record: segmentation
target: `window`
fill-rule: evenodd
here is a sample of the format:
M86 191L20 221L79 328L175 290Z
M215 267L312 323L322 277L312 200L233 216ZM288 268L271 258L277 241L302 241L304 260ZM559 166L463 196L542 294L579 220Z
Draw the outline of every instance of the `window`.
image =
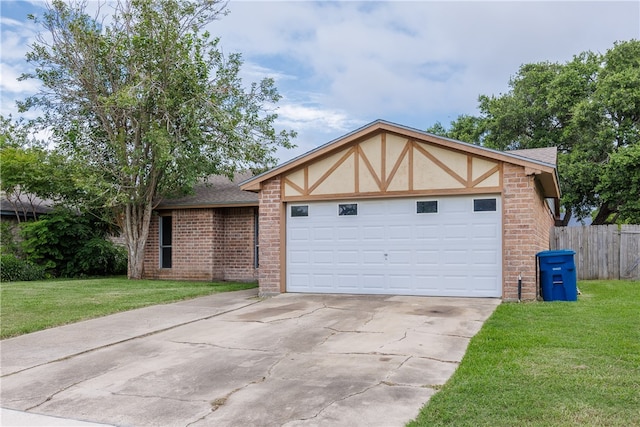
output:
M338 215L341 216L352 216L357 215L357 204L353 203L354 204L339 204L338 207Z
M259 268L259 211L256 209L254 212L254 268Z
M172 216L161 216L160 219L160 268L172 268Z
M496 211L497 207L497 203L495 197L490 199L474 199L473 204L474 212L479 212Z
M417 201L416 205L416 213L420 214L425 213L437 213L438 211L438 202L436 201Z
M308 205L298 205L294 206L291 206L291 217L307 217L309 208Z

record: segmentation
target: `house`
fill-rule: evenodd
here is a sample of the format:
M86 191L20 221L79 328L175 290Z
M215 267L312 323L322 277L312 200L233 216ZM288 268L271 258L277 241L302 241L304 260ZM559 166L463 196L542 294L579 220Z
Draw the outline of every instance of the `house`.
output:
M258 280L261 296L289 292L406 295L517 298L519 276L522 281L522 299L536 299L537 293L535 253L549 248L549 234L557 214L559 192L555 148L501 152L445 138L389 122L378 120L257 176L238 177L233 181L214 176L208 186L197 187L196 195L160 203L152 221L145 259L144 276L163 279Z
M49 200L44 200L30 193L22 193L18 191L7 195L3 190L0 194L0 220L15 223L32 220L36 219L39 215L46 214L53 210L53 201Z
M258 253L257 254L258 194L242 191L238 184L252 175L247 173L237 175L233 181L223 176L213 176L205 183L195 188L195 194L181 198L164 200L156 208L151 221L148 240L145 249L143 277L157 279L253 281L257 279Z
M242 190L258 192L260 265L258 277L261 295L292 292L481 297L498 297L508 300L517 299L519 277L522 281L522 298L531 300L537 297L536 253L549 248L549 233L558 214L559 189L555 148L501 152L429 134L422 131L378 120L242 183Z

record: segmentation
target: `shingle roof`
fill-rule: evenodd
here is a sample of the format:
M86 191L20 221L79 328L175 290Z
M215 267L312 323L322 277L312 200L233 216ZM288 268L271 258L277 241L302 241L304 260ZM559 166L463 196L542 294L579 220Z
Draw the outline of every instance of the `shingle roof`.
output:
M258 206L258 193L240 190L239 183L252 177L251 171L235 174L233 181L227 177L217 175L208 177L207 181L196 185L194 189L194 194L178 198L168 199L163 200L157 207L157 209L179 208L226 207L231 206Z
M535 160L540 161L551 164L556 165L557 161L557 147L547 147L543 148L529 149L511 150L506 152L524 157Z
M17 201L19 214L24 217L24 211L27 210L27 216L31 216L34 210L36 214L44 214L53 210L53 202L50 200L44 200L32 195L25 194L21 194ZM14 205L8 200L4 192L0 196L0 211L3 216L11 216L15 215Z

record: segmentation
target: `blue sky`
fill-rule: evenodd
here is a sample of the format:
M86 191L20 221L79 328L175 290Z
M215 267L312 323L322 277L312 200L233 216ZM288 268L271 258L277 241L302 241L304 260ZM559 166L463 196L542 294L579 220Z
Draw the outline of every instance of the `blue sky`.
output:
M402 1L385 2L361 1L252 1L230 0L228 7L230 14L213 23L209 29L213 36L219 36L224 52L241 52L245 61L242 76L247 83L269 76L274 78L283 98L279 104L279 127L297 130L297 149L277 153L285 161L377 119L383 119L424 130L438 120L446 126L460 114L477 114L477 99L480 94L497 95L508 90L508 82L522 64L541 61L565 62L585 50L603 53L619 40L640 39L640 1L542 1L536 2L508 1ZM44 2L0 0L1 36L0 65L1 115L15 114L15 101L39 89L36 81L17 82L16 78L25 70L24 54L39 29L25 19L27 14L42 14ZM89 0L90 7L97 7L97 0Z

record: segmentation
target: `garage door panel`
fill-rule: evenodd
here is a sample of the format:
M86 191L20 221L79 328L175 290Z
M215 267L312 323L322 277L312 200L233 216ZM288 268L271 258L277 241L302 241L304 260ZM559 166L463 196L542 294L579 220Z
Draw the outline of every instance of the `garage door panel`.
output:
M362 250L363 260L363 264L366 266L378 266L384 263L384 253L380 250Z
M362 229L363 234L362 239L367 242L383 242L385 238L385 228L382 226L363 226Z
M306 229L292 229L291 232L291 240L295 242L298 241L302 242L306 242L309 241L310 234L310 230Z
M334 264L333 251L329 250L314 250L313 254L312 264L317 265L330 266Z
M311 277L312 288L314 292L319 292L333 289L333 284L335 280L334 275L332 274L314 273Z
M333 227L325 226L317 226L312 229L313 240L311 241L318 242L333 242L334 240Z
M413 251L406 249L408 250L393 250L388 253L387 260L386 264L390 266L408 267L414 264L413 259Z
M385 199L350 201L309 202L308 217L287 217L287 290L291 292L320 292L460 296L501 297L501 245L500 204L499 196L484 196L480 198L496 197L498 210L490 212L473 212L473 196L441 197L437 199L437 212L417 213L417 201L434 199ZM357 215L338 216L338 206L342 203L358 203Z
M437 267L440 263L440 251L436 249L429 250L416 250L416 258L415 265L422 267Z
M336 264L339 266L346 266L344 265L352 266L356 266L360 265L361 261L360 260L359 251L355 250L337 250Z
M362 289L365 291L374 291L371 293L380 293L381 290L384 290L385 284L385 275L381 273L377 274L362 274Z

